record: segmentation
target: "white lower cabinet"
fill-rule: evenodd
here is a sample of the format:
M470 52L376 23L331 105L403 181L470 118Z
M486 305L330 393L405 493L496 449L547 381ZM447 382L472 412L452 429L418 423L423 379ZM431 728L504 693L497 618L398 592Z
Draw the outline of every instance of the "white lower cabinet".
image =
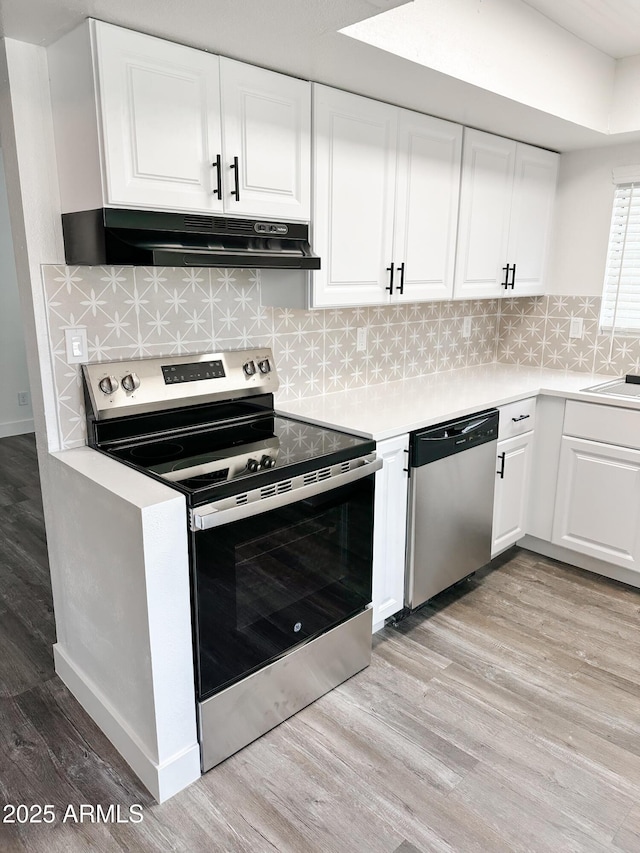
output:
M492 544L492 558L525 535L526 531L530 478L534 433L530 431L499 442L497 446L497 457L496 484L494 502Z
M622 567L639 570L640 564L640 450L564 435L562 442L552 539L553 543Z
M376 473L375 494L373 558L373 625L374 631L382 627L385 620L403 608L404 604L405 560L408 482L408 457L409 437L406 433L377 443L377 454L383 461L383 468Z

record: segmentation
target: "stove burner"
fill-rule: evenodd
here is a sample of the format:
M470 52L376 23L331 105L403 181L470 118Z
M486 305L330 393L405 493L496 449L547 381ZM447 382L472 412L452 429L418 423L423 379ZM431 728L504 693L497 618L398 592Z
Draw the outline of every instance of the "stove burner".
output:
M131 456L151 464L164 460L178 457L183 452L183 446L177 443L169 442L163 442L147 445L142 445L131 449Z

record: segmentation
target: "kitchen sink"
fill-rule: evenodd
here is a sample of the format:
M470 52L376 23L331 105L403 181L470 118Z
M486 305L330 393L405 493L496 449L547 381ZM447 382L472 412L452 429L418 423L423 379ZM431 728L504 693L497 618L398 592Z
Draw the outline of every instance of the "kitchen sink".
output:
M581 390L588 392L611 396L630 398L640 398L640 375L629 374L629 375L586 388Z

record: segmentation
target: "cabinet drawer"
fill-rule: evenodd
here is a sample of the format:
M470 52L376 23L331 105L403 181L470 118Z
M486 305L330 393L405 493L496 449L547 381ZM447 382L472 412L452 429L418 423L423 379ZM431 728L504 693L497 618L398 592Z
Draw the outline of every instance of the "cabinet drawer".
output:
M640 449L640 411L609 406L578 402L570 400L566 402L563 434L570 436L603 442L608 444Z
M500 416L499 417L499 432L498 436L499 440L516 436L534 429L535 419L536 398L532 397L499 407Z

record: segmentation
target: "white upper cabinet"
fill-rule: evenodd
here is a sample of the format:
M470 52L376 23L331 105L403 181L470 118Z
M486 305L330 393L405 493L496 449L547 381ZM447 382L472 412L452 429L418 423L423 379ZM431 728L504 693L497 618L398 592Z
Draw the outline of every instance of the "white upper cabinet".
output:
M322 269L314 274L313 307L380 304L385 301L392 259L397 123L398 108L316 84L314 88L314 194L313 245L322 260Z
M510 221L508 256L511 264L516 265L515 274L511 276L510 281L514 280L514 285L505 291L506 295L522 296L543 294L545 290L544 274L551 239L559 155L549 151L518 143L516 149L514 185Z
M314 250L322 257L323 268L314 274L313 307L374 304L450 297L452 291L462 134L460 126L316 84L314 88Z
M63 212L106 206L180 210L307 220L310 214L310 83L97 21L88 21L49 48L51 90Z
M405 110L400 110L393 252L396 285L393 296L402 301L414 301L451 298L452 294L461 161L462 126Z
M478 131L465 129L454 296L458 298L478 298L534 295L544 293L544 274L551 231L558 159L557 154Z
M217 179L213 163L221 152L221 137L218 57L186 47L95 21L94 32L98 74L98 87L103 143L105 200L111 205L193 209L223 211L222 200L215 194Z
M220 61L223 125L225 208L230 213L273 216L285 219L310 219L311 126L311 88L310 83L221 57Z

